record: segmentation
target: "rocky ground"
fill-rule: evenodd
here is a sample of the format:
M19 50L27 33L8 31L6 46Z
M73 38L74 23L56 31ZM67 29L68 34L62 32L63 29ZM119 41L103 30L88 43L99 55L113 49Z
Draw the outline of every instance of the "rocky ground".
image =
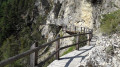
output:
M82 62L80 66L91 67L120 67L120 36L118 34L114 34L110 36L98 36L96 43L95 48L90 51L89 56L90 57L88 57L84 60Z

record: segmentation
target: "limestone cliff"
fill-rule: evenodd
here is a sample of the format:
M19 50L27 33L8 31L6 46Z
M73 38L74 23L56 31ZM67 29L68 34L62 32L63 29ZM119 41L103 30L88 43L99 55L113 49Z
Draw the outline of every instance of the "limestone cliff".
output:
M87 27L93 29L98 29L100 25L100 18L102 18L102 15L105 14L115 11L119 9L119 5L120 1L118 0L103 0L105 1L101 0L70 0L72 1L66 0L51 0L53 6L48 16L47 17L46 24L52 24L60 26L67 26L67 30L68 29L74 30L74 27L77 27L78 30L81 30L78 28L83 27ZM45 30L41 33L46 36L47 34L48 36L48 32L50 32L49 29L50 29L49 25L46 25L43 30Z
M71 30L71 31L75 30L75 26L76 27L78 32L79 31L81 30L80 27L86 27L94 30L94 34L100 38L98 39L100 39L102 35L98 33L101 33L99 29L101 20L103 14L105 14L118 10L120 7L120 0L40 0L42 1L37 0L36 5L38 9L40 15L45 15L46 13L43 11L47 11L48 6L52 6L50 11L47 14L49 14L45 16L47 16L45 23L44 24L46 25L40 25L40 28L39 29L43 31L41 32L44 37L47 38L47 41L50 41L54 39L58 33L62 33L63 36L68 35L70 34L66 33L63 31L61 30L64 29ZM73 39L75 38L68 38L70 39L66 39L61 42L63 46L67 44L71 44ZM53 49L52 49L51 52L55 50ZM52 48L55 46L51 47ZM116 65L115 67L117 67ZM54 28L55 27L57 28ZM63 28L60 28L61 27Z

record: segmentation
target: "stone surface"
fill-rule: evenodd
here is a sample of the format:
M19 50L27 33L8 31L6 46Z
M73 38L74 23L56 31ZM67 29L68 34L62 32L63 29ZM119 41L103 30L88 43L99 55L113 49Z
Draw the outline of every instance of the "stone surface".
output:
M94 29L95 38L97 39L91 39L93 40L89 43L93 44L91 45L96 47L95 48L91 53L92 56L89 56L85 61L85 58L82 66L86 66L85 64L89 63L95 66L112 67L120 67L119 65L120 61L120 36L119 36L116 34L114 34L110 36L102 36L99 29L100 25L100 18L102 18L102 15L105 14L115 11L119 9L120 9L120 0L101 0L101 2L88 2L88 0L43 0L44 1L48 1L49 4L50 2L51 1L53 3L52 6L50 13L48 13L45 23L47 25L40 27L40 31L42 28L42 35L46 37L48 42L54 39L55 39L55 34L59 34L61 32L56 33L52 29L49 24L53 24L59 26L63 26L63 29L70 30L70 31L75 30L75 26L79 32L81 29L81 27L87 27L93 29ZM37 0L35 4L35 7L36 5L39 12L39 15L45 15L45 10L44 7L46 6L41 4L43 3L39 1L41 0ZM74 38L66 39L62 40L61 45L62 46L68 45L72 43ZM112 46L114 49L114 55L112 56L107 53L106 54L106 49L110 46ZM59 1L61 5L59 12L55 12L54 13L55 8L55 4ZM50 51L51 52L53 52L55 50L55 46L51 46ZM63 31L62 32L64 35L62 36L70 35ZM57 13L58 17L56 19L56 13ZM100 0L94 0L96 1L100 1ZM92 42L92 41L96 41L97 42ZM89 0L92 1L94 1L93 0ZM109 61L108 59L109 57Z
M119 65L120 61L119 54L120 50L119 46L120 46L119 42L120 40L120 36L116 35L118 34L114 34L110 36L98 36L98 38L96 42L95 48L92 50L90 55L92 55L87 59L86 60L87 63L83 65L86 66L89 64L90 64L94 67L97 66L98 67L102 67L100 66L105 67L120 67L120 63Z
M60 56L60 60L55 60L49 65L46 67L78 67L80 63L81 62L87 57L90 51L90 50L94 48L93 46L85 46L83 47L78 50L76 50L65 55L61 57Z

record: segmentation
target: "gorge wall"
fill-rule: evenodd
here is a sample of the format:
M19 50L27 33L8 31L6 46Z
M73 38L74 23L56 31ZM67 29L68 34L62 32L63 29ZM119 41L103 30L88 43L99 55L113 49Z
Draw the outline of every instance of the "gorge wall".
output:
M52 7L50 12L47 17L46 24L51 24L61 26L67 26L67 28L71 28L71 29L75 27L77 27L78 30L81 30L78 28L82 27L85 27L93 29L98 29L100 26L100 21L102 17L103 14L105 14L118 10L119 8L120 1L118 0L103 0L105 1L101 0L71 0L73 1L65 0L49 0L53 3L52 6L54 7ZM49 25L46 25L43 30L45 30L41 33L46 36L47 35L48 35L49 30L49 28L50 30ZM50 2L46 0L49 4ZM41 11L40 12L41 14Z
M65 29L73 31L74 31L76 26L78 32L79 31L82 29L79 27L84 27L89 28L94 30L94 34L99 37L97 38L100 39L101 39L102 34L101 36L100 32L101 34L99 27L100 29L100 24L102 17L103 19L102 15L107 14L108 14L119 9L120 9L120 0L45 0L43 1L52 6L50 11L47 16L46 21L43 23L46 25L40 25L39 29L43 31L41 32L43 37L47 38L47 42L51 41L51 40L55 39L55 38L57 34L61 34L63 36L70 35L64 31L61 30L64 29ZM39 14L41 15L45 15L44 10L46 10L47 6L46 8L47 5L41 4L44 2L42 2L43 0L41 1L37 0L36 2L38 10L39 10ZM70 38L62 40L61 44L63 44L60 46L63 46L73 43L73 41L74 37ZM54 46L52 46L50 52L53 52L55 50ZM62 25L62 28L61 27Z

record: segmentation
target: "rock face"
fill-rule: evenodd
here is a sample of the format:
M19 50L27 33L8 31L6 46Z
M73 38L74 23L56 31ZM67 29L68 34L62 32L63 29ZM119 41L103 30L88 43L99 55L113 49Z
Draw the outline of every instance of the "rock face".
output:
M93 11L92 14L94 19L93 20L94 24L94 28L99 28L100 24L100 18L102 18L102 15L105 14L118 10L120 7L120 1L118 0L100 0L102 1L98 0L97 0L95 1L101 1L99 3L93 4L92 9L93 7Z
M77 28L76 30L79 31L82 29L79 27L85 27L90 28L95 30L94 34L98 36L98 41L95 43L97 44L95 49L91 52L92 56L91 55L87 62L91 62L94 66L100 66L98 65L105 67L120 67L119 64L120 52L119 48L115 48L110 54L114 53L113 56L107 54L106 51L109 46L112 46L111 50L113 47L118 47L120 43L119 42L120 37L119 36L115 34L110 38L106 36L107 37L101 36L97 33L101 33L99 32L100 22L100 18L102 18L102 15L105 14L118 10L120 7L120 0L40 0L42 1L37 0L36 5L38 8L39 14L41 15L45 15L45 12L48 7L46 6L50 5L48 6L52 5L51 9L47 16L44 26L40 27L42 30L42 32L41 32L44 37L47 38L47 41L51 41L51 40L55 39L56 35L62 33L62 36L69 35L64 31L60 31L61 29L66 30L75 31L75 30L75 26ZM64 40L61 42L62 46L67 45L72 43L74 38L69 38L71 39ZM55 29L54 31L55 28L52 28L51 24L58 27L62 26L61 27L63 28L58 28L58 33ZM50 47L52 48L51 52L55 50L54 48L55 46ZM119 37L118 38L118 39L115 38ZM107 58L110 57L109 59ZM100 45L100 49L99 47ZM103 62L105 63L102 63Z
M50 2L48 0L48 3L53 2L51 3L53 3L52 6L54 7L52 7L50 12L47 17L46 24L52 24L65 27L66 25L66 29L73 30L74 30L74 29L76 26L79 32L80 28L81 27L85 27L97 30L99 28L100 24L100 18L102 18L102 15L105 14L118 10L120 8L119 3L120 5L120 1L118 0L50 0ZM47 25L46 25L43 30L42 33L42 35L47 36L50 31L50 27Z

